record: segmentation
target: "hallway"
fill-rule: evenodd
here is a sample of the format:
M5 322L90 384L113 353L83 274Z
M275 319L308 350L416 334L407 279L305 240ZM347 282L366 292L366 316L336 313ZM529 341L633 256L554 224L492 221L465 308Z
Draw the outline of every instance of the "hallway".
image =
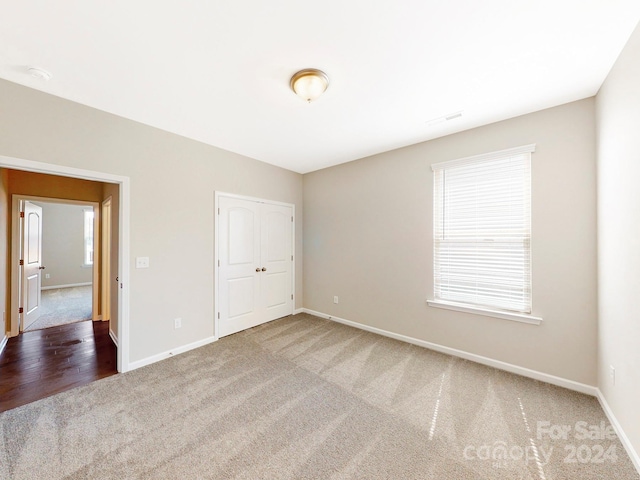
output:
M46 397L117 373L116 348L109 335L109 322L93 322L89 320L36 331L28 332L9 339L6 348L0 356L0 412L14 408Z

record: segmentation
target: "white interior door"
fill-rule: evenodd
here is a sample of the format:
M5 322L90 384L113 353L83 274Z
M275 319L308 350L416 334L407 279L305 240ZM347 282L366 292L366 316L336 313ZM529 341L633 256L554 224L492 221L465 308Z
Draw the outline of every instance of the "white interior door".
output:
M292 286L293 265L292 250L292 207L276 205L243 199L220 196L219 201L218 246L218 295L219 307L218 336L222 337L293 313Z
M268 204L261 204L261 242L262 288L261 292L263 297L261 302L265 309L266 321L268 321L291 314L293 310L292 287L292 208L287 206Z
M24 212L22 227L23 234L22 251L22 261L23 259L21 298L22 315L21 330L28 328L40 315L39 309L41 302L41 272L43 268L41 256L42 250L42 208L28 201L24 201Z

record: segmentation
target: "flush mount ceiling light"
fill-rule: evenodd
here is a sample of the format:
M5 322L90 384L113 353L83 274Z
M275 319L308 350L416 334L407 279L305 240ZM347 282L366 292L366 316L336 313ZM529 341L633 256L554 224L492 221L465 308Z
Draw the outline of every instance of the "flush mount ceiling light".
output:
M47 81L51 79L52 75L51 73L41 68L35 67L27 67L27 70L30 75L35 78L42 80Z
M329 84L328 76L323 72L317 69L310 69L312 68L299 71L291 77L290 84L291 89L299 96L310 103L320 97L320 96L327 88Z

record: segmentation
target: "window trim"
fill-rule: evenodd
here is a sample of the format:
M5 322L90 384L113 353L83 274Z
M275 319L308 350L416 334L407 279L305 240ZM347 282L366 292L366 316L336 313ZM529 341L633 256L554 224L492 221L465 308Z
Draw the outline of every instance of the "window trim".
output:
M432 300L428 299L427 304L432 307L474 314L524 323L535 325L539 325L543 322L543 318L528 314L524 314L499 310L494 310L477 306L466 305L453 303L440 300Z
M435 298L435 277L432 275L433 286L431 294L432 298L427 298L427 304L432 307L457 311L510 320L528 324L539 325L543 322L543 318L533 315L533 302L531 302L531 312L518 312L488 307L479 305L460 303ZM469 165L487 160L496 160L501 158L523 154L531 154L535 152L536 144L530 144L521 146L442 162L431 164L432 171L441 170L453 167ZM435 244L431 251L433 262L435 262ZM431 198L435 205L435 189ZM531 298L533 295L533 285L530 284ZM531 249L529 249L529 255L531 256Z

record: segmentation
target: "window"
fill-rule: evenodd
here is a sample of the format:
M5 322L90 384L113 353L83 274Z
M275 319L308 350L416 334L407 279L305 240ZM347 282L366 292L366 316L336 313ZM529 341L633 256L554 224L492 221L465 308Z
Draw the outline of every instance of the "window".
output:
M434 302L521 314L531 314L531 262L530 258L531 232L531 176L530 171L531 157L535 144L512 149L433 165L434 181Z
M83 210L84 214L84 265L89 266L93 265L93 257L94 253L93 249L94 223L94 213L93 208L88 208Z

